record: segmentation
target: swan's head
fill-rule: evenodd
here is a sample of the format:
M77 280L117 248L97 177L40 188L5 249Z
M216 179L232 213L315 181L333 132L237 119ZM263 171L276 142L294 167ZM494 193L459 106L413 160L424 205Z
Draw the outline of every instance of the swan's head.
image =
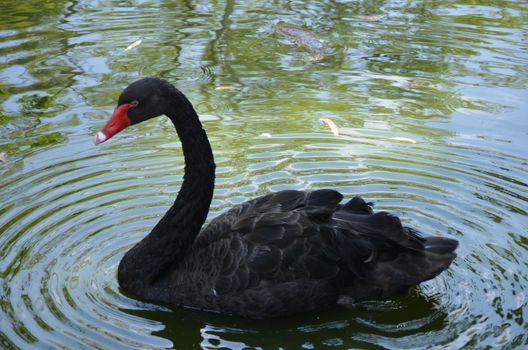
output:
M143 78L131 84L124 89L119 98L118 103L112 115L103 128L94 135L94 143L97 145L106 141L127 127L164 114L167 110L167 104L170 100L170 91L176 89L164 80L156 78Z

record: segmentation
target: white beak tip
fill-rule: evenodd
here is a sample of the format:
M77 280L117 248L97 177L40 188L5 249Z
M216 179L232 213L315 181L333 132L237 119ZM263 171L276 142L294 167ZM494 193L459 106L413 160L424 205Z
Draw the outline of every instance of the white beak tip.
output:
M94 135L93 141L95 145L102 143L107 140L107 138L105 134L100 131Z

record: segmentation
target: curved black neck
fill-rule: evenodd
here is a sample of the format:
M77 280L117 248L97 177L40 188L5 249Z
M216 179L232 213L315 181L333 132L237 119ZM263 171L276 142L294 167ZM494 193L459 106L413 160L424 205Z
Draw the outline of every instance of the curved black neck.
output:
M125 255L120 264L118 275L120 285L128 291L139 294L145 285L153 282L165 273L167 269L182 260L205 222L213 194L215 174L215 165L212 151L206 134L192 105L182 93L175 89L170 93L171 101L168 105L167 115L173 122L181 142L185 159L185 173L181 188L173 205L147 236L129 251Z

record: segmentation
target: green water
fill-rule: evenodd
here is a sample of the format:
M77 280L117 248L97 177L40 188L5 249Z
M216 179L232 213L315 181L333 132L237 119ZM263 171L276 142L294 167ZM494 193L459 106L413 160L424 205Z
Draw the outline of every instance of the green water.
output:
M416 349L525 349L528 345L528 159L528 1L278 1L268 2L135 0L121 1L22 1L0 0L0 157L0 219L0 349L116 349L203 348L322 349L327 348ZM254 196L283 189L337 188L348 197L358 194L375 203L376 208L395 212L408 224L428 234L459 239L459 256L450 270L395 300L372 302L274 321L251 321L186 310L172 310L130 299L121 293L116 282L116 267L124 252L145 235L171 203L181 184L184 165L180 146L170 123L163 117L131 128L98 148L92 145L92 136L111 114L121 89L140 76L161 76L178 86L193 102L210 137L218 165L216 190L209 217ZM275 33L275 24L283 22L309 31L326 45L322 60L306 59L311 53ZM331 119L340 131L336 137L322 120ZM140 38L142 44L125 52L126 47Z

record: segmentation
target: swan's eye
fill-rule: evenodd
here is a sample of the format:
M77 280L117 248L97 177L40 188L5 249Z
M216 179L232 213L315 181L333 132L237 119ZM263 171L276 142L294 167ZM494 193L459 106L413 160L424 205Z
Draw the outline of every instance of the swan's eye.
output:
M137 107L139 104L140 103L136 100L133 101L129 103L130 107Z

